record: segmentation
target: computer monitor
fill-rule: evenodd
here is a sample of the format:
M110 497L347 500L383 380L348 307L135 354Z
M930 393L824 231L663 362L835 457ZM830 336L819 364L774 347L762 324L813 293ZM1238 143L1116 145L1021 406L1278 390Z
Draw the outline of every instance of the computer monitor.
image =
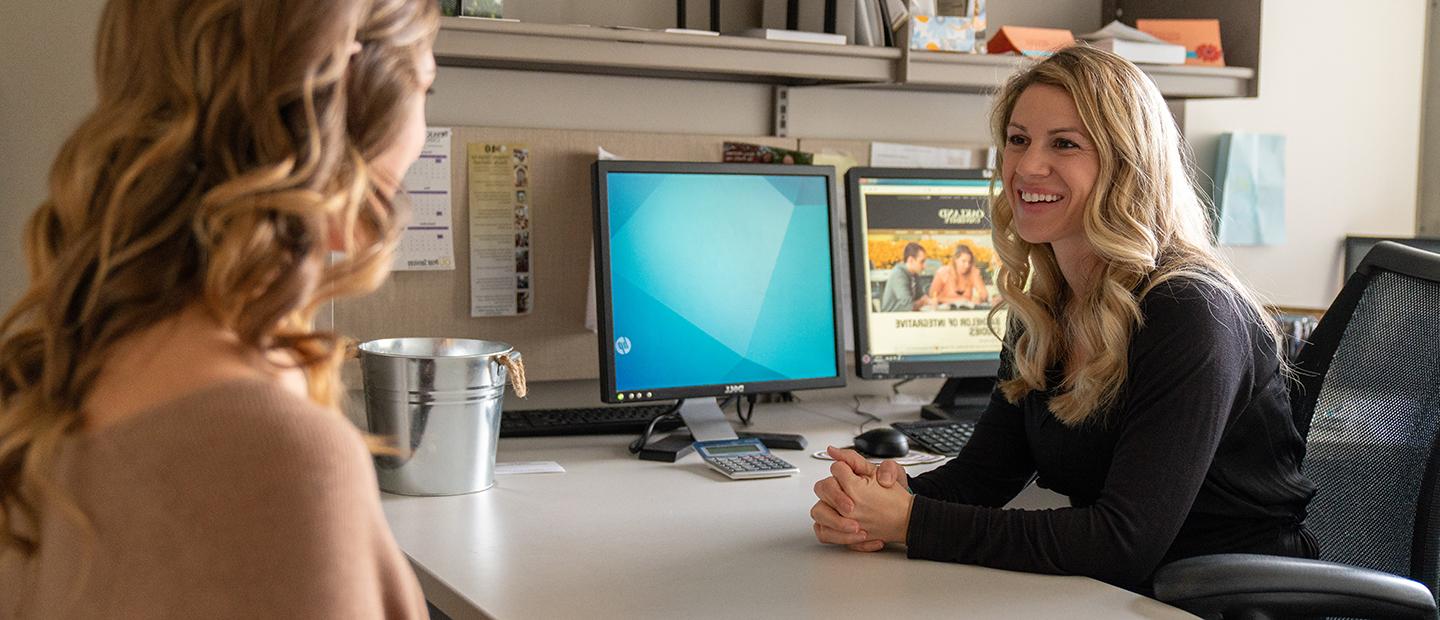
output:
M843 386L845 382L841 325L837 212L833 204L834 168L819 166L615 161L598 161L594 166L594 190L597 312L602 399L611 403L685 398L679 411L696 440L735 438L713 397Z
M851 168L846 175L857 374L864 379L951 377L934 404L943 407L958 399L984 406L994 385L1002 343L991 328L990 310L999 297L995 279L1000 265L991 240L990 196L999 186L984 169ZM995 316L996 329L1004 328L1004 316Z
M1382 241L1390 241L1433 253L1440 253L1440 237L1417 237L1411 238L1397 237L1347 236L1345 239L1344 252L1345 270L1343 275L1342 282L1354 274L1366 254L1378 243Z

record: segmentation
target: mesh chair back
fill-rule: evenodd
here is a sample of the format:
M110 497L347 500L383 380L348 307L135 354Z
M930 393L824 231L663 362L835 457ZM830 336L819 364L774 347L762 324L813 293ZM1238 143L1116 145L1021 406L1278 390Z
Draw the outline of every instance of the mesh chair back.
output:
M1320 488L1309 509L1307 525L1320 541L1321 559L1384 571L1421 581L1436 593L1437 541L1440 531L1434 508L1437 487L1435 438L1440 427L1440 257L1394 244L1380 244L1370 253L1323 318L1296 364L1301 376L1293 396L1297 427L1308 434L1304 471Z

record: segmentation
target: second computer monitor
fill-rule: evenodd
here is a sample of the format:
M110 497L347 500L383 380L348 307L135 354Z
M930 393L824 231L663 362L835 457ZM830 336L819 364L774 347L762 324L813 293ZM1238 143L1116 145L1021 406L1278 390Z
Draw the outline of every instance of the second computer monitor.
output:
M873 168L852 168L846 175L850 237L857 374L868 379L935 376L954 377L995 377L1002 343L991 329L990 310L999 298L995 279L1000 265L991 240L990 198L993 183L984 170ZM1005 323L1002 316L995 317L997 328Z

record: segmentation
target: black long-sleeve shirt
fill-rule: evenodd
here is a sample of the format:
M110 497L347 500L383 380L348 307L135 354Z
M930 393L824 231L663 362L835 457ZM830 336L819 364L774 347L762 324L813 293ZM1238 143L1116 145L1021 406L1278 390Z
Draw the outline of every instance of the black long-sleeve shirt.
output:
M915 496L906 543L910 557L969 563L1022 571L1089 576L1132 589L1143 586L1161 563L1207 553L1246 552L1314 556L1313 544L1297 547L1307 504L1316 487L1298 471L1305 445L1292 421L1287 388L1270 335L1253 320L1253 313L1231 304L1229 293L1193 279L1175 279L1159 285L1141 300L1143 326L1134 332L1128 351L1128 374L1117 400L1101 419L1072 428L1061 424L1046 407L1059 378L1058 367L1048 374L1048 390L1031 392L1016 406L996 392L961 454L944 466L909 480ZM1001 509L1038 473L1038 485L1069 496L1072 507L1052 510ZM1002 378L1011 372L1007 354L1000 370Z

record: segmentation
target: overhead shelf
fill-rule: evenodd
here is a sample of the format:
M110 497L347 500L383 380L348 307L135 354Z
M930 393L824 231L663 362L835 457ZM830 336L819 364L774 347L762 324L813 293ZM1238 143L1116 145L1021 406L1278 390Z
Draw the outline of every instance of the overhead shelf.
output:
M1023 62L1019 57L913 51L906 55L896 48L775 41L734 36L712 36L584 26L526 23L454 17L445 17L435 45L436 62L445 66L474 67L576 73L753 82L796 86L813 85L856 85L896 89L975 93L992 91ZM1142 65L1168 98L1246 97L1255 74L1251 68Z

